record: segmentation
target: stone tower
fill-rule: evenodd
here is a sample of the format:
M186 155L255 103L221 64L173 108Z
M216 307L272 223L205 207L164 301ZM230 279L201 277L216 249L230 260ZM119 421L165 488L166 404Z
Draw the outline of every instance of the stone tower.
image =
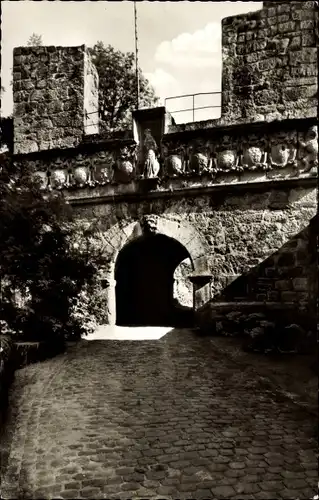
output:
M77 47L57 47L53 46L45 47L19 47L14 49L13 76L14 124L14 153L19 154L59 148L67 148L76 146L82 141L83 135L98 133L98 74L84 45Z
M223 117L226 122L251 121L269 121L281 119L317 117L318 39L318 8L315 1L265 1L261 10L226 18L222 22L223 77L222 82L222 101Z

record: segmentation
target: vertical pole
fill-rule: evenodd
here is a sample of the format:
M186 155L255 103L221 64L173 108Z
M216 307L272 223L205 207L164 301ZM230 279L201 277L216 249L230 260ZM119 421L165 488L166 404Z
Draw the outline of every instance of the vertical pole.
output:
M193 95L193 123L195 121L194 118L195 103L195 95Z
M134 12L135 32L135 52L136 72L136 83L137 87L136 102L136 109L139 109L139 82L138 63L138 45L137 26L137 18L136 1L134 0Z

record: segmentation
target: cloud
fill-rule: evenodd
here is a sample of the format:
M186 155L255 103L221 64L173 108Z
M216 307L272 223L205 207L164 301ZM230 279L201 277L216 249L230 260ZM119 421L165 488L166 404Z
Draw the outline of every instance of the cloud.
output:
M174 95L178 95L182 93L180 84L176 78L172 75L161 68L156 68L155 72L149 73L145 73L145 77L147 78L154 88L157 96L161 99L159 104L164 104L164 98Z
M158 105L165 105L165 98L173 96L180 96L184 94L218 91L220 86L218 71L216 77L216 82L210 75L206 75L203 79L198 79L198 71L194 72L190 66L189 76L186 78L182 76L180 79L175 78L172 74L161 68L157 68L154 72L145 74L146 77L154 87L156 94L160 99ZM197 95L194 102L195 106L195 113L194 118L197 120L205 120L215 118L220 116L220 108L211 108L210 106L220 106L220 95ZM177 124L178 123L185 123L193 121L193 115L192 111L186 111L192 109L193 103L192 97L177 98L166 101L166 109L171 112ZM209 106L207 109L198 109L203 106Z
M195 31L194 33L182 33L172 40L163 42L157 47L155 55L155 60L160 63L164 63L175 67L184 68L195 68L212 67L220 65L221 59L221 27L219 23L212 22L206 25L203 29Z

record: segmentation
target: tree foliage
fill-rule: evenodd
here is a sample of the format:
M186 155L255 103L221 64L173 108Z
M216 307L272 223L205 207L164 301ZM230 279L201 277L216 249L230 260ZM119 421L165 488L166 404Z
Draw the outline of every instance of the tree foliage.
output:
M13 149L13 120L11 116L7 116L9 117L0 117L0 150L1 152L3 148L5 149L9 149L11 152Z
M33 171L24 164L12 164L9 155L3 154L0 161L0 242L1 318L17 333L30 339L78 337L85 332L85 317L73 314L75 306L83 289L93 286L99 264L98 255L93 256L88 245L85 253L79 249L78 245L74 244L76 237L85 238L83 231L73 218L72 211L61 195L43 193ZM84 309L89 315L88 308ZM18 297L24 299L19 302Z
M99 77L99 114L101 129L107 131L117 131L131 126L131 113L137 106L137 84L134 53L126 53L116 50L110 45L104 46L103 42L99 42L90 49L92 60L97 69ZM155 95L154 90L139 68L139 107L150 107L156 105L158 99Z
M33 33L28 40L27 45L28 46L42 46L43 44L42 37L43 36L35 33Z

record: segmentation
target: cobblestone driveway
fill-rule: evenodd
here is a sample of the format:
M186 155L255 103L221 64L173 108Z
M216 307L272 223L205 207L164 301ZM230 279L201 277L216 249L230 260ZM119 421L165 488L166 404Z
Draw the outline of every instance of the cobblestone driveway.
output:
M313 417L290 401L278 397L264 387L262 379L217 351L209 338L200 338L193 331L174 330L159 341L84 341L70 348L67 354L39 364L30 366L17 372L11 398L11 412L3 442L8 459L3 461L2 498L119 498L123 499L134 498L280 498L311 499L317 492L317 464Z

